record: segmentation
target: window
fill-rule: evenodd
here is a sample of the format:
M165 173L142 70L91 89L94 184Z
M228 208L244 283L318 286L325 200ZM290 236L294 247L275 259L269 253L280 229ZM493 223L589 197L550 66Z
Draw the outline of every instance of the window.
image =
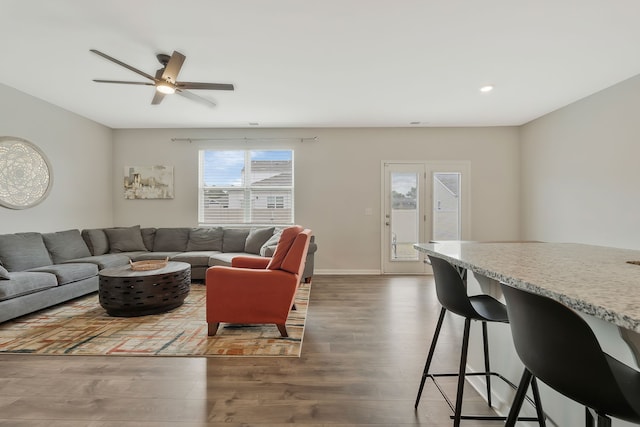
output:
M294 211L293 158L293 150L241 150L233 151L211 150L201 150L199 154L200 173L199 184L199 223L205 225L232 224L292 224Z
M273 208L284 209L285 207L284 196L268 196L267 199L267 208Z
M433 177L433 205L432 209L433 213L433 240L460 240L461 230L460 198L461 186L461 173L434 172Z

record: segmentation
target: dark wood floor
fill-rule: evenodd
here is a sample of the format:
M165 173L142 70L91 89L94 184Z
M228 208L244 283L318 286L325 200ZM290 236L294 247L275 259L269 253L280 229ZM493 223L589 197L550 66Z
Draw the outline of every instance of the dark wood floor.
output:
M236 358L109 357L8 355L0 356L0 426L89 426L93 427L122 426L279 426L290 425L313 426L451 426L450 411L432 384L428 384L418 411L414 411L413 405L422 369L439 310L431 278L423 276L316 276L313 283L301 358ZM456 370L460 331L445 324L434 367L439 370ZM490 413L487 407L470 386L466 388L465 412ZM463 426L497 426L500 422L463 421Z

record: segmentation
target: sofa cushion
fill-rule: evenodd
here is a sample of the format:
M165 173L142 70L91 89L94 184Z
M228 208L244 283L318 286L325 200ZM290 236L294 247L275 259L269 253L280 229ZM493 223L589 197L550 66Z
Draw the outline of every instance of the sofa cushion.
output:
M185 262L191 264L192 267L196 266L209 266L209 260L211 256L217 254L221 254L217 251L190 251L188 252L179 253L171 257L171 261Z
M99 270L106 268L116 267L126 265L128 265L130 258L129 253L119 253L115 254L106 254L81 258L73 259L66 262L69 263L87 263L94 264L98 266Z
M152 251L153 249L154 242L155 238L156 228L144 227L146 228L141 228L141 233L145 246L148 251Z
M42 234L42 237L54 264L58 264L71 259L92 256L86 244L82 238L80 231L76 229L51 233L46 233Z
M64 264L60 264L41 267L30 269L31 272L44 272L54 274L59 285L63 285L96 276L98 275L98 266L92 263L66 263Z
M142 238L139 226L135 226L131 227L115 228L104 229L109 241L110 253L116 253L136 251L146 251L147 249Z
M263 258L258 255L249 254L242 252L238 252L236 253L218 253L214 254L210 257L208 262L209 266L231 266L233 258L240 256L245 257L250 257Z
M271 257L275 251L275 249L281 236L283 229L279 228L274 230L273 235L261 246L259 254L264 257Z
M56 278L53 274L38 272L11 272L9 280L4 280L0 281L0 301L11 299L57 286L57 282Z
M109 252L109 242L108 238L103 229L86 229L82 230L81 234L86 244L92 255L101 255L105 254Z
M10 278L8 271L1 265L0 266L0 280L9 280Z
M190 228L158 228L156 231L153 249L154 252L181 252L186 250L190 232Z
M209 258L208 265L211 266L231 266L231 262L234 257L239 256L245 256L246 254L242 252L232 252L230 253L218 253L213 255Z
M224 230L220 227L212 227L208 228L192 228L189 233L189 239L186 250L189 251L222 251L223 237Z
M245 229L225 228L223 236L222 252L245 252L245 243L250 231L249 229Z
M0 235L0 260L5 268L10 272L27 270L31 268L43 266L52 264L51 258L40 233L30 232L20 233Z
M244 251L247 253L259 255L263 244L267 242L273 235L275 227L269 227L267 228L252 228L249 234L246 239Z

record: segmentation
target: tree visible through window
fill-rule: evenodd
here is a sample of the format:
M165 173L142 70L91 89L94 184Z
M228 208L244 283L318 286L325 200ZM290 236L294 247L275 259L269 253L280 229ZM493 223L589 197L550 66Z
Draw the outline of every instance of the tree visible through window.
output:
M234 151L212 150L200 150L199 223L204 225L231 224L293 224L294 218L293 150L240 150Z

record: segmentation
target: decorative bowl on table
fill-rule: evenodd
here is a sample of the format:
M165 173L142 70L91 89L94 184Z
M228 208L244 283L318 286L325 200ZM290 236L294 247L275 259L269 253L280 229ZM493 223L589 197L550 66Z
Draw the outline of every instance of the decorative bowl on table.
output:
M146 260L138 261L134 262L130 260L130 264L131 270L136 271L146 271L160 269L166 267L169 261L167 256L167 258L163 260Z

